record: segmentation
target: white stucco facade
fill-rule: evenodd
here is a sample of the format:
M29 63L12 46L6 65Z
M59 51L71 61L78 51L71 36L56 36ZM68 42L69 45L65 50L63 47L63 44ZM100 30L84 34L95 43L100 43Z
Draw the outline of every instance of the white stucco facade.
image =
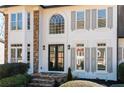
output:
M92 72L90 66L90 71L88 72L74 69L73 74L76 77L82 78L95 79L115 80L117 80L117 6L108 6L102 5L104 6L95 5L97 6L91 5L85 5L87 6L81 5L83 6L71 6L59 7L43 9L42 7L38 6L21 6L11 7L7 9L3 10L9 15L8 37L8 62L11 63L11 44L22 44L22 58L23 62L27 63L27 44L30 44L30 52L31 50L30 59L30 66L29 73L33 73L33 30L34 32L33 23L33 11L35 10L39 10L40 15L39 16L39 70L37 71L42 72L67 73L68 69L71 65L71 50L68 49L68 45L70 45L70 48L76 47L77 44L84 44L84 47L88 47L91 51L91 48L96 47L97 49L97 44L100 43L106 43L106 47L112 47L113 51L112 60L112 68L113 72L111 73L106 72L108 71L100 71ZM113 7L113 27L110 29L106 27L107 28L98 28L94 29L94 30L90 28L89 30L83 29L71 31L71 11L77 11L89 9L106 9L109 7ZM64 71L49 71L48 68L48 54L49 48L47 47L51 44L64 44ZM51 17L56 14L59 14L63 16L65 21L64 22L65 27L64 28L64 34L49 34L49 22ZM23 29L20 31L11 31L10 26L12 25L10 24L11 18L11 13L21 12L23 16L22 20L23 24ZM27 15L26 17L27 12L30 12L31 14L31 28L29 31L26 29L27 21L26 23ZM45 46L45 48L43 51L43 46ZM90 64L92 61L90 57L90 59ZM89 17L92 18L92 16Z

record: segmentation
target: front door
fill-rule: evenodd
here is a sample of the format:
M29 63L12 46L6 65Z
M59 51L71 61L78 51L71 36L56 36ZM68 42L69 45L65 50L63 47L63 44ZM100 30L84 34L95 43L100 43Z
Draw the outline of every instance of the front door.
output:
M49 45L49 56L48 54L49 58L48 62L49 70L50 71L64 71L64 45L62 44L55 44L53 45Z

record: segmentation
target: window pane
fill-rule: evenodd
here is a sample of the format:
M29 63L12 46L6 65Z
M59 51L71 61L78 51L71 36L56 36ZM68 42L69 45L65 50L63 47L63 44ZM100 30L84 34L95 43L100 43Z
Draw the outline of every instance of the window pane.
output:
M84 27L84 21L77 21L77 29L83 29Z
M77 29L83 29L84 27L84 12L77 12Z
M16 14L11 14L11 21L16 21Z
M22 21L22 13L18 13L18 21Z
M100 10L98 10L98 26L99 28L104 27L106 27L106 10L104 9Z
M11 23L11 30L16 30L16 22L14 21L12 22Z
M84 12L77 12L77 21L78 21L81 20L79 21L84 20Z
M60 15L56 15L52 16L52 18L50 20L50 27L49 25L50 29L50 34L59 34L64 33L64 18Z
M11 62L14 63L16 62L16 50L15 49L11 49Z
M19 22L18 20L18 30L22 30L22 22L21 21Z
M11 30L16 30L16 14L11 14Z
M84 70L84 48L79 47L76 49L77 53L77 57L76 55L77 60L77 64L76 67L77 65L77 70Z
M105 70L106 68L106 55L105 48L98 48L97 52L97 56L98 58L97 59L98 63L97 64L98 70Z
M22 62L22 49L20 48L21 49L17 49L17 61L18 63Z
M18 21L17 19L18 23L18 30L22 30L22 13L18 13Z
M105 27L106 25L106 19L98 19L98 27Z
M105 18L106 16L106 10L104 9L100 10L98 10L98 18Z
M27 13L27 29L30 30L30 13Z

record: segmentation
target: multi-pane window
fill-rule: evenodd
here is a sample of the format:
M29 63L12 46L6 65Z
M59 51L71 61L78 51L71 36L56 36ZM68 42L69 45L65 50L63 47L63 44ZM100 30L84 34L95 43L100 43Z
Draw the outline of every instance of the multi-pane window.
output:
M11 14L11 30L22 30L22 13L16 13L18 14L14 13L16 14Z
M106 27L106 9L101 9L99 10L98 11L98 28Z
M27 16L27 30L30 30L30 13L28 11Z
M21 63L22 61L22 44L12 44L11 47L11 62L14 63Z
M100 43L99 45L98 43L97 54L97 70L102 70L102 71L106 70L106 44L104 43Z
M30 63L30 44L28 44L27 47L27 63Z
M84 60L85 62L84 58L85 58L84 52L85 54L84 45L82 44L77 44L76 53L76 63L77 61L76 66L77 70L84 70Z
M64 20L63 16L58 14L59 15L53 15L50 20L50 27L49 25L50 29L50 34L60 34L64 33Z
M81 12L77 12L77 29L84 29L84 12L82 10Z

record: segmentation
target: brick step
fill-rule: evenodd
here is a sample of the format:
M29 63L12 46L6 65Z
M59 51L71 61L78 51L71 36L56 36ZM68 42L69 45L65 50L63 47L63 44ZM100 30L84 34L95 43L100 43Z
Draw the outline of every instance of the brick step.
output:
M55 84L50 84L38 83L29 83L29 85L27 86L32 87L53 87L54 85Z
M46 83L44 84L54 83L55 81L53 78L52 80L48 78L48 79L36 78L34 78L34 80L33 78L31 82L34 83Z

